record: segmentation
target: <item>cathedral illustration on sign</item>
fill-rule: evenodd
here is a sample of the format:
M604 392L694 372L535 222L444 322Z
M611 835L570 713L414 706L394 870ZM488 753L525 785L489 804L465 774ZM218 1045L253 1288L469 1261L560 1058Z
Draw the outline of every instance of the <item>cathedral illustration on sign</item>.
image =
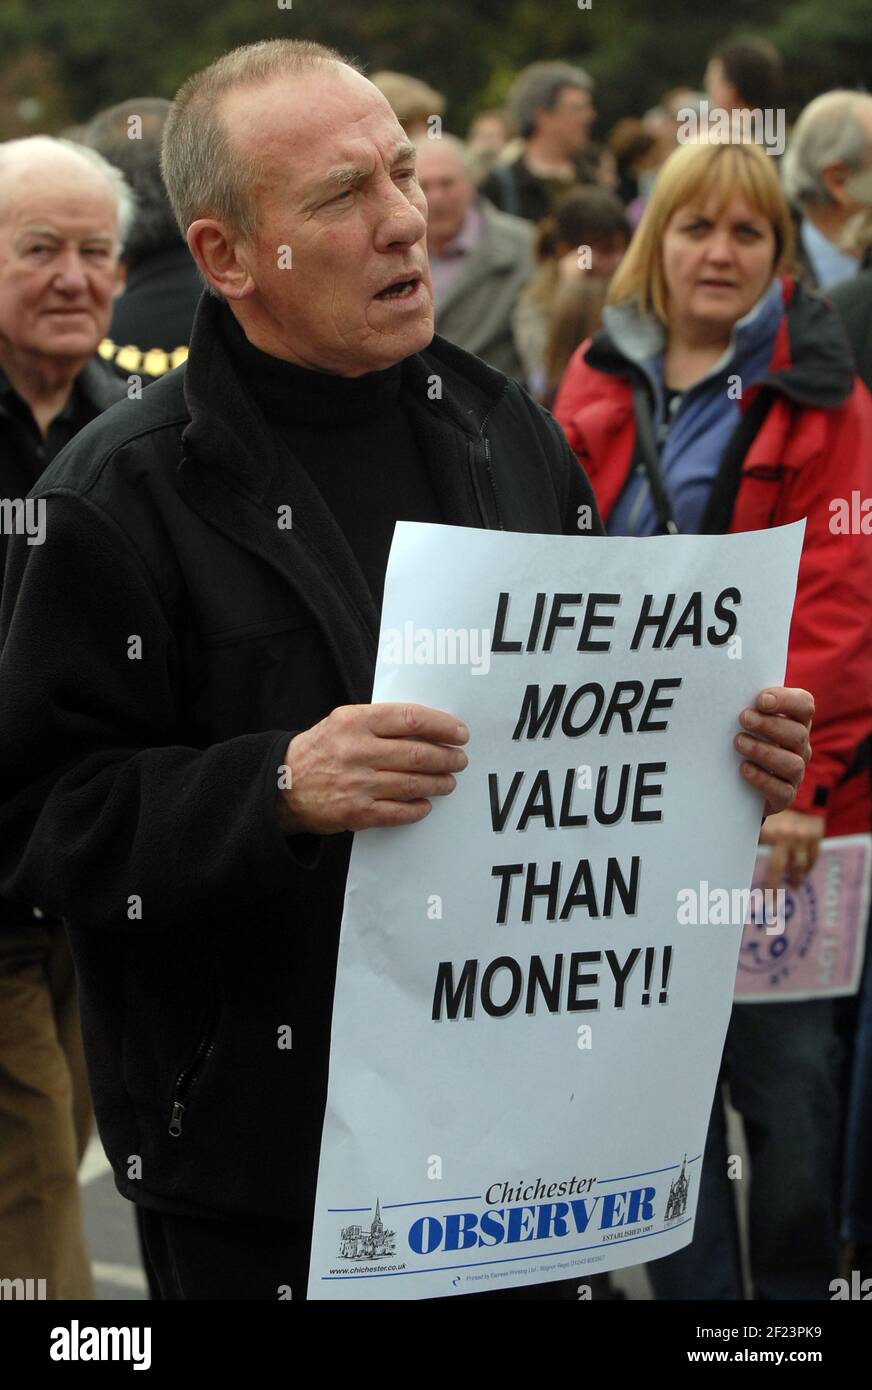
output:
M686 1156L685 1154L680 1174L671 1184L667 1199L665 1221L673 1220L684 1215L687 1205L689 1189L689 1180L686 1174Z
M384 1228L380 1213L379 1199L377 1198L375 1216L367 1233L360 1224L350 1225L342 1229L340 1244L340 1257L350 1259L373 1259L396 1254L395 1233Z

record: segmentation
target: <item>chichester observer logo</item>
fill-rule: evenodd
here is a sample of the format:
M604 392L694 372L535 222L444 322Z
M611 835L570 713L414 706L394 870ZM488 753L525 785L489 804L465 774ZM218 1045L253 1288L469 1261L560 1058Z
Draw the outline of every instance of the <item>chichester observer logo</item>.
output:
M393 1256L396 1252L395 1232L385 1229L381 1218L379 1201L377 1197L375 1215L368 1232L359 1224L345 1226L341 1232L339 1255L342 1259L370 1261Z

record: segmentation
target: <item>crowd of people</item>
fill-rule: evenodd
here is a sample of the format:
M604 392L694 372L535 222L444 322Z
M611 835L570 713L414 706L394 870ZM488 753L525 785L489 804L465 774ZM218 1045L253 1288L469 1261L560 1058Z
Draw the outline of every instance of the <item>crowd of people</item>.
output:
M278 42L238 50L191 77L174 99L128 99L75 130L0 143L0 481L4 510L0 684L0 1274L46 1279L51 1299L94 1297L76 1182L94 1108L119 1191L134 1203L153 1298L270 1298L279 1284L303 1288L325 1088L336 944L352 833L416 821L463 775L465 734L445 715L418 709L415 725L369 701L386 561L396 518L576 535L578 505L591 505L605 535L640 536L756 531L807 519L780 716L747 716L742 771L761 793L772 883L802 884L825 837L872 832L872 540L832 528L831 500L872 493L872 96L822 92L789 127L784 151L747 138L749 113L783 111L781 59L768 43L739 38L713 51L701 90L676 88L596 141L596 92L588 73L566 62L536 62L516 77L503 109L480 111L464 138L447 129L445 98L416 76L362 72L321 46ZM647 1269L658 1299L824 1299L845 1267L872 1273L872 951L856 998L734 1007L710 1123L693 1243ZM751 1168L746 1284L725 1130L726 1096L743 1119ZM291 1061L261 1042L292 1010L297 1021ZM291 495L301 521L284 537L269 518ZM730 138L700 138L698 127L725 111ZM470 466L485 424L503 446ZM325 177L346 147L361 164ZM275 766L292 767L290 788L275 793ZM443 386L437 403L424 388L435 370ZM576 1297L557 1282L537 1296ZM294 1209L275 1219L289 1188Z

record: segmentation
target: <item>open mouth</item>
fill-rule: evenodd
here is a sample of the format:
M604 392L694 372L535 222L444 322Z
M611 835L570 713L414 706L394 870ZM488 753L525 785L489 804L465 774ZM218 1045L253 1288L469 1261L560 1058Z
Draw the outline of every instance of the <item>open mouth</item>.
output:
M374 298L381 300L394 299L409 297L414 293L419 283L419 277L408 279L397 280L375 295Z

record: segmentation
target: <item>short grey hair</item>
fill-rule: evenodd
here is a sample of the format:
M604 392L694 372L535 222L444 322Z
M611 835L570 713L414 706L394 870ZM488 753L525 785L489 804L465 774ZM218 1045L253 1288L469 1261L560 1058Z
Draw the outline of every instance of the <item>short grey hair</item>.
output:
M167 196L160 170L160 154L163 129L172 103L162 98L138 98L121 103L98 113L87 126L83 138L89 147L97 151L125 176L134 193L136 201L136 217L125 241L124 253L128 269L132 270L151 255L180 244L178 227ZM131 121L138 120L138 130L131 131Z
M592 78L584 69L561 61L535 62L524 69L514 83L507 96L506 107L519 135L527 139L535 130L537 113L542 109L553 110L557 103L561 91L568 86L592 93L594 85Z
M855 172L866 164L870 151L870 135L859 118L858 109L865 104L872 104L872 97L865 94L843 90L832 90L814 99L802 112L792 132L790 143L782 164L783 185L787 198L797 206L830 204L832 200L823 178L824 171L836 163L843 163Z
M65 138L45 135L35 135L0 143L0 173L20 155L37 157L40 152L64 153L75 156L101 174L114 195L117 208L117 250L121 250L133 224L136 214L136 202L135 197L124 175L99 153L87 146Z
M183 238L196 219L209 215L229 225L244 241L255 238L258 222L254 190L263 172L259 159L240 160L219 110L223 98L234 88L264 83L281 76L294 76L342 65L361 71L357 63L325 45L306 41L279 39L242 46L226 54L206 68L188 78L175 97L164 131L160 166L171 204Z
M411 141L417 151L424 151L434 148L446 148L454 153L466 176L474 182L470 152L464 141L453 134L443 132L439 137L419 136Z

